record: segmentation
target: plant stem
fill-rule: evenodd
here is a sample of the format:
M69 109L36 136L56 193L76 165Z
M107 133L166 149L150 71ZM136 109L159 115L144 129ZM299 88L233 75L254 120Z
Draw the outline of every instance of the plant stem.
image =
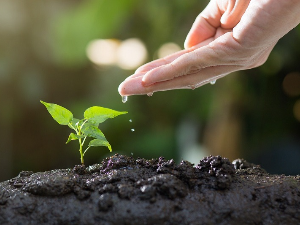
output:
M79 149L81 160L81 164L84 165L84 156L83 149L83 145L85 141L86 137L85 137L82 143L82 138L77 139L79 140L79 144L80 148ZM77 135L81 135L81 130L86 121L84 121L84 122L80 127L77 125L76 124L77 129L72 126L72 123L71 125L75 131L76 131Z
M69 125L72 129L76 131L77 134L78 132L78 131L70 122Z
M83 153L83 157L87 151L90 147L87 147Z
M82 142L82 146L83 146L87 137L88 136L85 136Z
M82 143L81 138L79 138L79 142L80 148L79 150L81 158L81 164L84 165L84 160L83 155L84 157L82 149L83 146Z

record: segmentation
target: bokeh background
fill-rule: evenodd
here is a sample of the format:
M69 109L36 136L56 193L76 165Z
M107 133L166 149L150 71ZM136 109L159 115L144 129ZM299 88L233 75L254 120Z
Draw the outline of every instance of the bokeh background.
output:
M184 159L196 163L203 157L209 155L221 155L230 159L241 158L260 164L270 173L300 174L300 26L281 39L265 64L259 68L235 73L217 81L215 85L206 85L195 90L179 90L156 93L151 97L145 96L131 96L124 105L117 91L118 85L140 65L183 48L185 37L197 15L201 12L208 2L195 0L150 1L130 0L53 0L49 1L29 0L0 0L0 181L11 178L23 170L41 171L59 168L70 168L80 163L77 143L64 144L70 131L68 127L58 125L50 116L40 101L52 102L64 106L73 112L75 117L80 118L87 107L98 105L130 113L107 121L99 126L113 147L113 154L106 147L90 148L85 157L86 164L99 163L104 157L117 153L149 158L161 156L178 161Z

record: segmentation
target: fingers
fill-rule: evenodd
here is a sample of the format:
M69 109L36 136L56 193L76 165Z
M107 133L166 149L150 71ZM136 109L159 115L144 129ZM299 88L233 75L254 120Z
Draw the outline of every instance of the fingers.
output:
M212 0L199 16L196 19L191 29L186 38L184 46L187 49L200 43L211 37L215 36L217 29L221 27L224 29L232 29L238 24L246 10L251 0L226 0L220 1L216 0Z
M217 65L219 61L217 58L215 53L211 47L206 46L184 54L179 57L170 63L151 70L144 75L142 79L143 85L148 86L158 82L169 80L182 76L193 74L198 72L204 68L209 67L213 65Z
M214 36L217 27L221 26L220 25L221 14L217 4L216 5L216 1L210 1L210 2L200 15L197 17L188 34L185 41L184 46L187 49L192 47L204 41L209 38Z
M193 50L180 56L170 63L151 70L145 73L142 79L143 85L147 86L151 85L155 83L173 79L178 77L183 76L189 75L197 73L203 69L209 67L221 65L230 65L236 63L236 57L234 54L237 52L235 50L239 47L236 43L232 36L232 32L227 32L219 37L211 43L199 48Z
M144 72L144 73L149 71L160 66L167 64L175 60L175 59L188 52L187 50L182 50L175 53L160 59L155 60L142 66L137 69L135 73L139 73Z
M250 2L250 0L228 0L228 2L226 6L224 6L225 10L225 11L221 18L221 24L222 28L229 29L231 29L237 25L241 19L241 18L245 12Z
M178 77L171 80L156 83L150 86L145 87L142 83L142 77L137 77L132 79L126 80L119 86L119 92L121 96L140 95L147 94L159 91L163 91L175 89L193 89L199 87L216 79L218 79L232 72L241 69L237 66L216 66L214 67L209 67L204 69L197 73L186 76Z
M128 77L131 78L132 78L143 75L148 72L154 69L168 64L172 62L176 59L183 55L208 44L214 40L214 38L209 38L203 42L186 50L185 49L172 54L167 56L163 58L158 59L143 65L144 66L139 67L132 76Z
M134 74L128 77L127 79L131 79L136 77L143 76L149 71L150 71L154 69L170 63L175 60L175 59L188 52L188 50L182 50L175 53L163 58L155 60L146 64L145 64L137 69Z

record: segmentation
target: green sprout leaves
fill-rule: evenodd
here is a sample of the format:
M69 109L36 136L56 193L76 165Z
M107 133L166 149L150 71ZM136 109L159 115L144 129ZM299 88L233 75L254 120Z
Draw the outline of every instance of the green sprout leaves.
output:
M101 123L110 118L113 118L122 114L126 113L128 112L120 112L106 108L101 107L97 106L95 106L88 108L84 113L84 118L88 120L97 124Z
M81 158L81 163L84 164L84 156L87 151L90 147L97 146L103 146L107 147L111 152L112 150L111 146L100 129L98 128L99 124L110 118L113 118L120 115L128 113L126 112L121 112L102 107L96 106L91 107L85 110L84 115L84 119L79 120L73 117L73 115L70 111L63 107L56 104L41 101L42 104L44 104L48 111L55 121L62 125L67 125L76 132L70 133L66 143L74 140L78 140L79 144L79 150ZM89 143L87 148L83 151L83 146L85 142L88 137L93 139Z
M56 120L59 124L64 125L68 125L73 119L73 114L68 110L63 107L56 104L53 104L41 101L41 103L45 105L49 113L50 113L54 120Z

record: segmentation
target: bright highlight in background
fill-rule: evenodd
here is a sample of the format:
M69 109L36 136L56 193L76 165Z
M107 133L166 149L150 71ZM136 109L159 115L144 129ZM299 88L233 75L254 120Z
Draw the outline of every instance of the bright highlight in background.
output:
M175 43L166 43L162 45L159 49L157 55L158 53L158 58L162 58L174 53L181 50L181 47Z
M293 97L300 95L300 73L296 72L294 72L286 75L283 81L283 89L288 96Z
M147 55L147 51L145 46L141 40L135 38L131 38L122 42L117 51L117 64L123 69L127 69L129 70L136 69L140 66L146 61Z
M87 55L90 60L94 63L98 65L113 65L116 63L117 59L117 55L116 53L120 43L118 40L110 39L101 39L97 40L94 40L89 43L86 50Z
M293 110L294 116L300 123L300 100L297 100L294 105Z
M131 38L121 42L114 39L100 39L91 41L88 45L86 51L88 58L95 64L100 66L111 65L118 65L121 69L132 70L136 69L140 66L146 61L147 57L147 50L145 46L141 40L135 38Z

